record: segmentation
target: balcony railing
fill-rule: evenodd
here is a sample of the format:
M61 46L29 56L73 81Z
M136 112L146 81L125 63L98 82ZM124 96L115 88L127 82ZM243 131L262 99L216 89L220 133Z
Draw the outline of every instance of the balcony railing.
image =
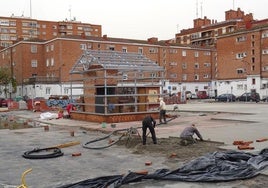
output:
M27 79L24 79L24 83L27 84L25 83L30 84L34 84L39 83L48 84L59 83L60 81L59 77L44 77L46 76L42 77L41 76L39 77L31 77Z

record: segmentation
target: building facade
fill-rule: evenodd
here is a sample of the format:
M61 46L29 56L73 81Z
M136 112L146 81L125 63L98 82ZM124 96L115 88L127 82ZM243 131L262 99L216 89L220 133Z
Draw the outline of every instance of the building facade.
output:
M28 95L48 98L51 95L70 95L70 71L73 65L85 50L117 51L126 53L130 52L143 54L147 58L155 62L159 65L165 67L165 80L163 80L164 87L162 92L165 94L176 94L179 92L183 93L187 91L195 92L201 90L208 90L210 85L212 68L212 56L213 52L209 49L187 47L170 43L159 41L155 38L146 41L126 39L110 38L104 36L102 37L67 37L55 38L44 42L34 41L21 41L0 51L1 58L0 61L3 66L11 67L13 76L17 81L17 90L15 95L23 96ZM82 90L78 90L74 95L81 95ZM81 86L81 82L76 84Z
M42 40L49 40L61 36L94 36L98 37L102 36L102 29L101 25L90 24L88 23L84 23L74 20L68 21L70 20L58 21L60 22L50 21L38 20L25 17L18 17L12 16L10 17L0 17L0 48L4 48L9 46L21 40L37 39Z

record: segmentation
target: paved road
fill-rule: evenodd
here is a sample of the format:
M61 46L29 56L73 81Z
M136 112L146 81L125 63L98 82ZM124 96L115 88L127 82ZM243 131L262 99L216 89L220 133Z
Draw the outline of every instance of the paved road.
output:
M55 120L40 120L40 114L27 111L20 111L16 112L8 112L8 114L20 117L22 119L31 119L36 121L36 128L30 129L22 129L10 130L6 129L0 130L0 141L1 145L0 156L0 188L13 187L20 184L20 177L23 171L30 168L34 169L31 173L27 175L26 182L30 188L47 188L56 187L85 179L108 175L112 175L126 173L130 170L137 171L145 168L144 161L151 160L154 165L146 167L149 172L153 172L158 169L167 168L163 163L164 159L160 157L155 157L139 156L132 154L126 149L119 149L115 147L111 147L103 150L86 150L79 145L63 148L64 156L58 158L46 160L30 160L22 157L23 152L31 150L38 147L42 148L75 141L82 143L106 135L101 131L111 131L118 129L141 126L140 122L120 123L116 124L116 128L111 128L109 124L104 129L100 123L92 123L65 119ZM253 145L256 149L249 152L257 152L264 148L268 147L268 142L256 143L255 139L267 138L268 127L267 123L268 119L267 113L268 103L205 103L197 101L179 105L179 112L175 112L181 116L165 125L156 127L156 133L158 137L178 136L181 130L190 123L195 122L199 128L205 139L223 142L225 143L224 148L229 149L237 149L232 144L234 140L254 141ZM151 182L142 184L137 187L183 187L188 188L215 187L215 184L207 184L176 182ZM73 157L72 154L80 151L82 155L78 157ZM49 125L49 131L45 131L43 125ZM226 187L226 184L217 184L218 187ZM101 130L97 132L84 131L85 130ZM70 131L74 131L74 136L70 135ZM170 115L176 113L169 111ZM173 106L168 106L171 111ZM235 186L235 181L231 186Z

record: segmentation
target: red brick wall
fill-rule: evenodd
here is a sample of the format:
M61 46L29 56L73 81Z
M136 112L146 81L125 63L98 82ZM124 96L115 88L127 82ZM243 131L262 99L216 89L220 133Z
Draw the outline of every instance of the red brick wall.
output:
M159 112L151 112L139 114L131 114L133 113L125 114L115 115L111 114L107 115L86 114L87 113L72 112L71 114L71 118L77 120L87 121L91 122L95 122L102 123L100 122L112 123L127 122L138 121L142 121L143 119L146 115L152 115L153 118L158 119L159 117Z

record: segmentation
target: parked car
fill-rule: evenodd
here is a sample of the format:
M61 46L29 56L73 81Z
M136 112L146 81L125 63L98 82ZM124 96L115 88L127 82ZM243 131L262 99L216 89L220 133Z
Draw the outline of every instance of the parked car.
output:
M222 102L232 102L236 101L236 96L232 94L222 94L220 95L216 97L215 96L215 101Z
M197 99L198 98L196 94L194 93L191 94L191 99Z
M6 99L2 98L0 98L0 107L7 107L8 105L8 103Z
M238 101L253 101L258 102L260 101L260 97L259 93L253 92L248 92L246 93L245 93L238 97L237 98Z
M267 96L263 98L262 97L261 101L266 102L268 102L268 96Z
M208 98L207 92L205 91L198 91L197 94L198 99L204 99Z

